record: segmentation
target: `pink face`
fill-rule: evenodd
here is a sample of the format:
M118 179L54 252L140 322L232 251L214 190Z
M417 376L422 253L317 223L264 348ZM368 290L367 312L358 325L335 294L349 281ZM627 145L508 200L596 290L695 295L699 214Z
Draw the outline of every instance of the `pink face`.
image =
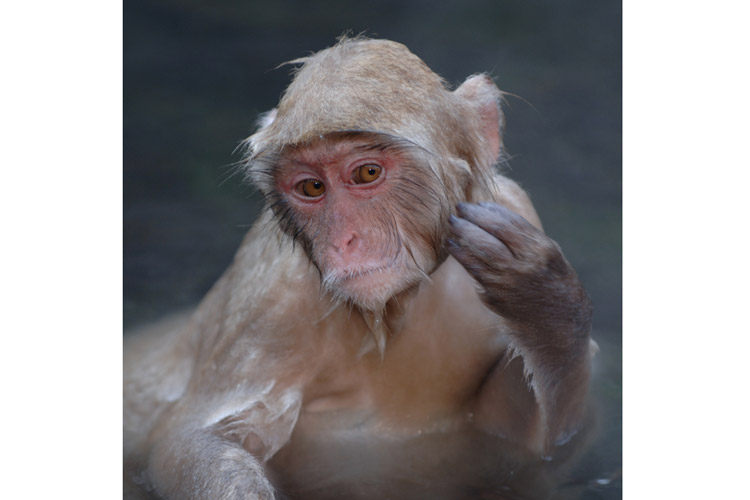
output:
M405 175L411 175L412 163L401 150L364 140L328 140L306 147L295 148L283 155L277 167L276 188L293 215L295 223L309 242L310 256L321 270L324 287L335 295L367 308L382 307L390 297L422 279L422 269L431 269L434 258L426 256L427 250L423 241L415 241L414 237L407 238L402 218L410 214L401 207L403 196L398 187Z

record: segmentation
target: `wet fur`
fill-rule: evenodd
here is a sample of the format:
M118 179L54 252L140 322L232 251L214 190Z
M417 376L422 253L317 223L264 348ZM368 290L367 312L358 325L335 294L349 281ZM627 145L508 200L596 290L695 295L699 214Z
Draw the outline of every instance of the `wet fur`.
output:
M501 93L488 77L476 74L454 91L402 45L382 40L343 39L334 47L303 59L277 109L262 117L260 130L247 140L245 172L265 196L268 206L247 236L230 267L191 316L126 337L124 386L126 495L208 499L273 498L274 491L263 466L271 460L276 471L283 471L306 436L324 436L330 442L351 434L372 442L470 428L505 437L540 455L550 452L579 428L589 371L590 305L581 284L555 244L544 235L538 218L525 192L495 169L502 156ZM325 241L323 222L298 214L279 189L279 170L292 154L318 154L351 144L398 158L403 168L386 202L376 202L371 230L380 234L381 253L402 259L408 274L385 303L340 294L334 271L318 258ZM483 219L494 221L498 241L522 238L525 258L515 264L492 239L472 237L480 226L491 229ZM372 337L378 350L365 348ZM492 205L459 205L484 201Z

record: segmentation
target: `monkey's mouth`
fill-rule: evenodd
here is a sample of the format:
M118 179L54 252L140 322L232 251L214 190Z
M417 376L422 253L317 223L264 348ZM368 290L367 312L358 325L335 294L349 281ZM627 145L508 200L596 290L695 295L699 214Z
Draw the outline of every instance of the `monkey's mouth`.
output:
M380 265L375 266L369 266L350 269L341 269L327 275L323 283L328 287L341 289L350 288L355 288L359 290L376 289L380 289L385 285L394 281L399 277L397 271L394 266Z
M380 275L388 273L392 271L391 266L372 266L362 268L343 270L337 278L340 283L344 283L344 282L378 274Z
M326 275L324 279L324 287L334 294L367 308L385 304L389 298L409 285L408 274L405 270L392 265L376 265L340 270Z

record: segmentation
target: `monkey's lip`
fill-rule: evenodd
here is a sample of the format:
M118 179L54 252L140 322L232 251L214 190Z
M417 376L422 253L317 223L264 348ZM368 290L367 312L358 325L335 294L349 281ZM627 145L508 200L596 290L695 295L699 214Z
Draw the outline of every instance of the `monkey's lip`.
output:
M351 287L360 288L381 288L399 280L402 273L396 266L390 265L372 265L353 268L336 270L336 272L329 274L325 281L331 286L347 288Z
M336 274L334 278L337 282L342 283L348 281L355 280L363 277L381 274L389 274L395 271L392 266L386 265L377 265L373 266L368 266L352 269L346 269Z

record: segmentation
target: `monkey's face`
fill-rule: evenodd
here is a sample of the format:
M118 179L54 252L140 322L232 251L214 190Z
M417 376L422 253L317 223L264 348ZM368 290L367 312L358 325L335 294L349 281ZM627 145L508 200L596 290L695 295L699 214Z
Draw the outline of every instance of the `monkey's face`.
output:
M285 148L274 168L275 196L271 196L271 203L283 229L301 243L311 260L319 270L324 288L336 297L368 309L382 308L392 296L420 282L435 268L441 258L444 229L450 206L440 182L418 152L392 140L370 135L322 139L310 145Z

